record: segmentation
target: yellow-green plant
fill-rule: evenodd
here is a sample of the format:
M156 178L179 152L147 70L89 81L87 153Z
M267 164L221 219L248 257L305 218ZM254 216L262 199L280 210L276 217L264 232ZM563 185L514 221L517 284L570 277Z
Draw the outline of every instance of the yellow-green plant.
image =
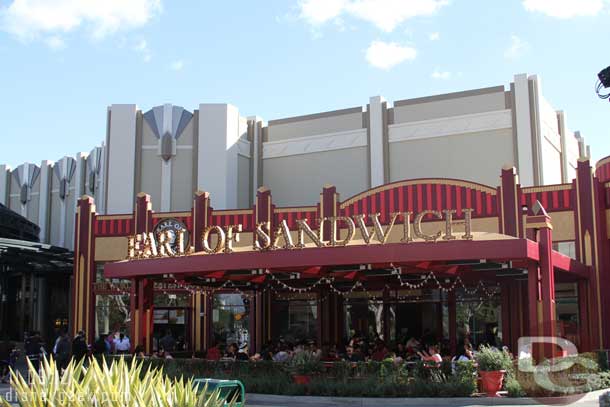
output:
M164 375L162 369L149 369L144 372L142 363L134 360L130 364L121 359L108 363L104 360L99 363L93 358L86 367L82 362L71 362L61 374L58 367L52 359L45 359L41 362L41 372L37 372L33 365L28 361L30 383L18 372L11 371L11 382L21 407L90 407L216 407L225 406L226 401L220 395L218 391L208 392L207 388L201 389L193 388L192 380L177 379L173 380ZM0 406L10 407L9 403L0 397Z

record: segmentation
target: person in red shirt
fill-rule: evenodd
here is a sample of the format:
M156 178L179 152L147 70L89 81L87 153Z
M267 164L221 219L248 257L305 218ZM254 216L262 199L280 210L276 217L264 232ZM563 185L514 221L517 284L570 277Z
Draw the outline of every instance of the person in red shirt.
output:
M383 361L386 357L388 353L388 349L382 341L378 341L375 349L371 356L371 359L375 361Z
M217 361L221 359L220 343L217 343L214 347L210 348L207 352L206 357L207 360Z

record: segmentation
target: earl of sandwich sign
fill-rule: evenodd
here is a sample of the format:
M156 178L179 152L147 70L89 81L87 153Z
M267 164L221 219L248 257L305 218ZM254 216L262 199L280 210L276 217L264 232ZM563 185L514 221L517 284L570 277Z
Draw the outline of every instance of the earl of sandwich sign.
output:
M407 244L416 240L422 240L426 242L449 241L458 239L473 240L471 228L472 220L472 209L463 209L464 220L454 220L455 209L446 209L441 211L425 210L415 214L409 211L392 213L388 224L384 227L379 220L380 213L364 214L349 216L326 217L317 220L318 228L313 229L306 219L296 219L296 227L291 230L285 220L281 221L273 231L269 222L261 222L256 225L252 247L253 251L284 250L297 250L309 247L340 247L352 244L385 244L390 242L391 233L396 227L401 229L399 242ZM141 233L128 237L128 260L182 256L190 255L196 253L194 247L189 244L188 230L181 222L173 220L161 221L154 232ZM222 226L214 225L206 227L200 235L193 238L200 239L203 254L233 253L235 243L239 242L243 228L241 224ZM427 216L440 220L442 226L434 233L425 233L422 227L422 221ZM329 239L323 240L325 226L330 228ZM360 231L361 241L355 242L356 231ZM463 235L454 230L457 225L463 230ZM367 217L373 227L367 226ZM296 231L296 240L293 236Z

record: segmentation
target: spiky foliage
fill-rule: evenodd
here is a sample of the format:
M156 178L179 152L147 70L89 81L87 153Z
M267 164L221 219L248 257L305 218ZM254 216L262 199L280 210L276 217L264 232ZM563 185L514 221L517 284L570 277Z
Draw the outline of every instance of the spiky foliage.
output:
M192 380L177 379L173 380L164 375L162 369L150 369L143 371L143 364L134 359L130 364L121 359L108 364L104 359L101 363L92 358L86 367L83 362L71 362L61 375L58 368L53 360L44 359L41 364L40 375L28 360L30 383L18 372L11 372L11 383L22 407L90 407L217 407L224 406L226 401L220 396L218 391L208 392L207 388L201 389L193 388ZM4 407L10 407L9 403L0 397L0 404Z

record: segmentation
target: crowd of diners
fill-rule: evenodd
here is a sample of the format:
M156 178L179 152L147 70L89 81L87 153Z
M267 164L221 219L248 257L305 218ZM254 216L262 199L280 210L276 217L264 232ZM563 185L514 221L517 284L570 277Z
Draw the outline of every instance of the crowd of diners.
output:
M315 340L305 340L294 342L287 341L280 338L276 341L270 341L265 344L260 352L250 353L247 344L225 343L218 341L206 352L196 352L192 357L215 361L264 361L287 362L296 354L300 352L308 352L323 362L337 362L341 361L354 362L376 361L411 362L421 361L439 364L446 360L453 362L474 360L475 350L472 343L467 337L460 340L453 355L446 346L442 346L434 337L430 335L419 338L411 337L392 344L388 344L379 338L369 342L359 335L354 335L344 344L339 345L331 344L323 344L319 347Z

